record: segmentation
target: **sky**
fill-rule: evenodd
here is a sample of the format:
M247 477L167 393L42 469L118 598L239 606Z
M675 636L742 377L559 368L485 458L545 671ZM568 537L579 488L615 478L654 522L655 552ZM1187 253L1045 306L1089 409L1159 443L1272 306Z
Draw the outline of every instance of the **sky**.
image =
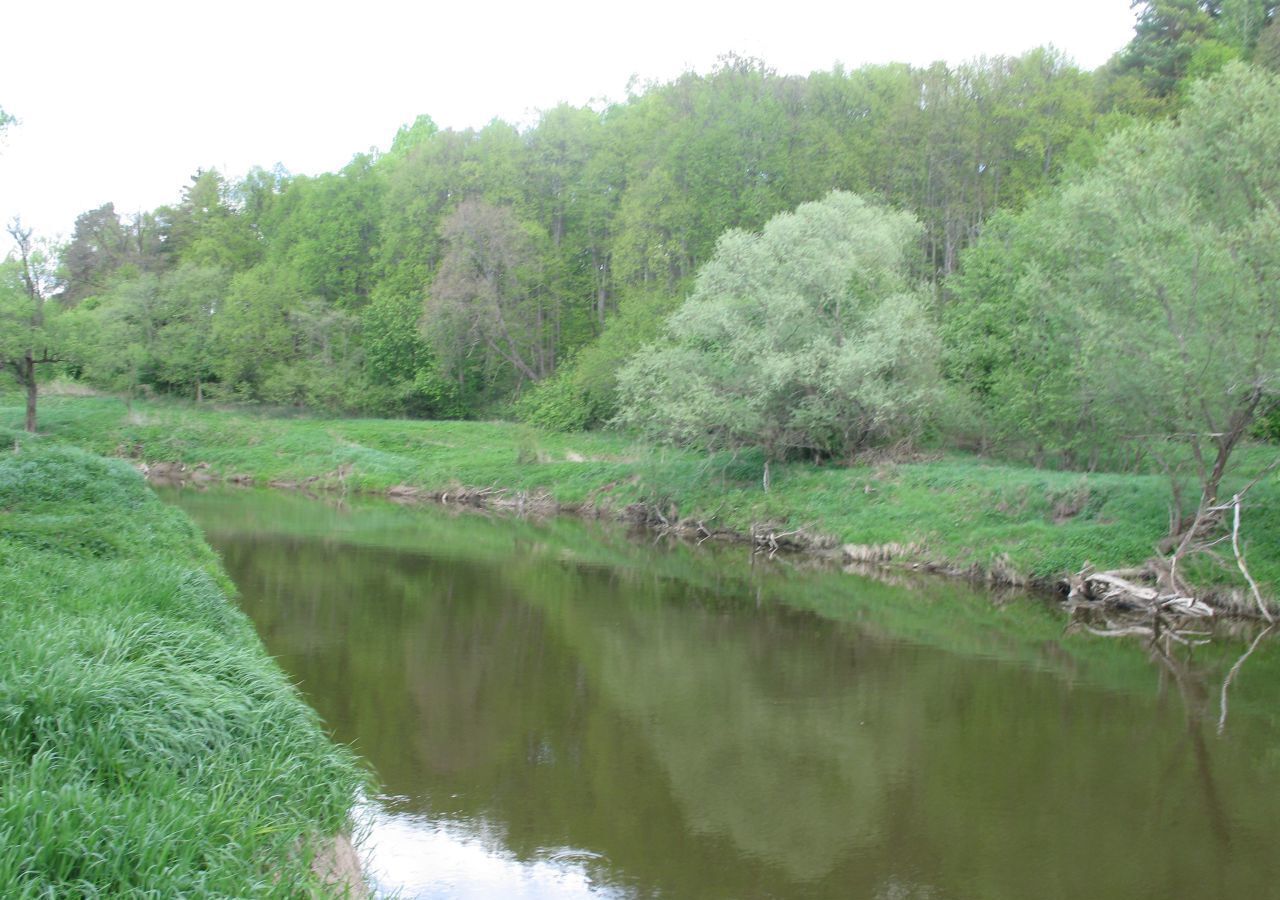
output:
M215 3L57 0L16 0L3 16L6 39L0 53L0 107L19 119L0 140L0 222L18 216L40 236L68 237L77 215L111 200L122 215L174 202L195 169L215 167L234 179L256 165L309 175L339 169L357 153L388 146L397 129L425 112L442 127L479 127L494 118L530 125L541 108L626 99L629 82L666 81L689 69L705 73L725 52L758 57L783 74L804 74L842 64L961 62L983 55L1012 55L1049 43L1086 68L1096 68L1129 40L1135 18L1128 0L900 0L895 4L857 0L735 0L652 0L627 4L579 0L435 2L230 0Z

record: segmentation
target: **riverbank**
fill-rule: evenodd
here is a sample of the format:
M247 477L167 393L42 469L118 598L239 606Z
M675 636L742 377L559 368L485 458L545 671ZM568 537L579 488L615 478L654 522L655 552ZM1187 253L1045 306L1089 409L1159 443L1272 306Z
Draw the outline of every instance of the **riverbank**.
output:
M195 527L183 513L160 502L130 465L39 440L0 455L0 797L0 893L7 897L66 896L291 896L342 893L330 882L329 844L348 828L351 803L364 779L351 754L331 743L314 715L263 648L247 618L227 599L232 586Z
M957 454L906 461L872 460L856 466L774 465L772 491L761 490L762 459L749 453L713 456L645 445L614 433L557 434L509 423L348 420L269 416L240 410L157 402L126 404L107 397L49 396L42 404L43 441L66 442L149 466L153 473L194 481L228 481L323 491L376 493L406 500L429 499L540 511L612 516L699 536L748 537L767 547L814 549L858 561L916 566L1012 584L1047 586L1089 564L1099 570L1136 566L1149 558L1168 527L1168 481L1163 476L1043 471ZM1251 492L1244 527L1250 570L1270 598L1280 583L1280 482L1273 474ZM1239 581L1236 571L1200 560L1189 573L1219 600L1229 600ZM0 427L6 440L23 440L17 403L0 405ZM1238 472L1242 481L1261 465L1267 452L1244 450Z

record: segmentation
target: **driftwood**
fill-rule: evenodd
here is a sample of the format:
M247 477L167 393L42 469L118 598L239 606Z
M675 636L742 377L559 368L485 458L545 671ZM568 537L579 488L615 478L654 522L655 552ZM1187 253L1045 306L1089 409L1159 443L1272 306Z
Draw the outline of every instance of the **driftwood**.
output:
M841 549L843 560L848 563L884 563L897 560L917 558L923 549L921 545L913 542L905 544L892 542L880 544L844 544Z
M1273 624L1274 620L1261 594L1259 587L1249 571L1246 564L1245 557L1240 544L1241 504L1242 492L1234 495L1230 505L1233 509L1232 547L1238 568L1249 585L1260 613L1267 622Z
M780 526L767 523L753 523L748 536L754 554L767 554L770 559L780 552L833 551L838 544L833 538L801 528L790 530L780 530Z
M751 540L754 552L759 553L767 552L769 558L773 558L780 550L786 549L790 550L801 549L805 546L801 541L791 540L803 532L800 530L784 531L780 532L766 526L757 527L753 525L751 533Z
M1157 588L1135 583L1114 573L1106 572L1099 573L1086 570L1068 580L1067 601L1074 605L1093 605L1112 610L1168 615L1186 618L1204 618L1214 616L1213 608L1197 598L1176 593L1163 592Z

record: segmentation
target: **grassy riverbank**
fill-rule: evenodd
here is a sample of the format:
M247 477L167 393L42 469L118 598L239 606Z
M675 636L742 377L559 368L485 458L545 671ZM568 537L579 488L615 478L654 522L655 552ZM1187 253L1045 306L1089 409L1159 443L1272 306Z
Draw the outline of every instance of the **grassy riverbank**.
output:
M955 455L906 463L882 462L846 468L797 464L774 467L772 491L760 490L761 458L747 454L713 457L636 443L617 433L555 434L507 423L291 418L168 403L125 404L109 397L50 397L42 403L42 441L69 442L107 455L199 465L221 477L241 475L256 483L304 483L318 489L381 492L402 485L433 492L492 486L561 503L622 508L637 501L708 527L743 532L764 523L776 531L803 530L847 544L901 546L911 559L963 571L997 572L1007 577L1046 580L1078 569L1087 562L1104 569L1145 561L1168 526L1168 481L1162 476L1053 472L1001 464L971 456ZM1280 583L1280 482L1274 474L1252 492L1244 520L1250 567L1271 597ZM0 406L0 438L20 441L21 408L15 400ZM1234 583L1236 571L1202 564L1192 573L1202 583ZM1240 476L1257 469L1266 453L1242 451Z
M0 456L0 801L0 895L7 897L74 896L299 896L322 889L308 857L348 825L348 812L361 778L351 756L328 741L315 717L263 649L247 619L228 600L229 583L199 533L182 513L161 503L129 465L40 441Z

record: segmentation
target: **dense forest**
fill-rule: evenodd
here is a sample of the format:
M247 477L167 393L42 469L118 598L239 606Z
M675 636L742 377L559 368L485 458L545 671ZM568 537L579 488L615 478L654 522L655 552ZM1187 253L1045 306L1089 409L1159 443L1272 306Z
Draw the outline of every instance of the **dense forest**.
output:
M357 154L342 171L312 177L259 169L234 182L215 170L196 171L172 205L124 216L110 204L82 213L65 245L51 246L14 221L0 285L0 359L23 386L56 371L107 389L386 416L519 418L562 430L620 423L699 447L763 447L769 458L842 459L869 447L931 441L1068 467L1125 466L1171 442L1212 482L1239 441L1275 428L1280 314L1280 190L1274 158L1280 139L1280 36L1275 3L1255 0L1140 0L1133 40L1099 71L1083 71L1050 47L953 66L880 65L785 76L758 60L727 55L712 71L635 87L625 101L600 109L555 106L524 130L497 119L480 130L440 130L426 114L400 129L386 151Z

